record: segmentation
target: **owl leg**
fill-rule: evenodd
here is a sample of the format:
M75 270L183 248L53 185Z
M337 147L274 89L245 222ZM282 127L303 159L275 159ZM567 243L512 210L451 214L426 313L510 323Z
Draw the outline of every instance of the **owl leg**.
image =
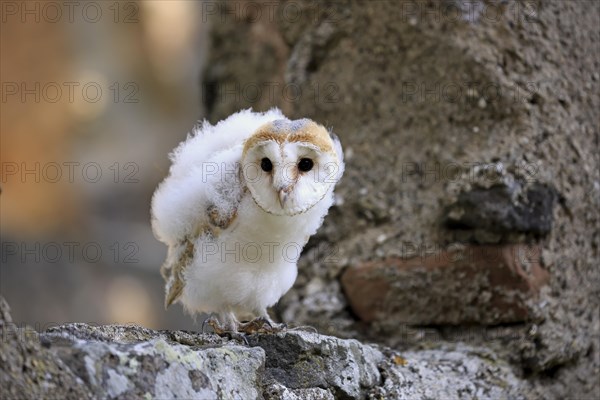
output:
M253 320L239 325L239 330L243 332L248 334L257 333L275 333L283 331L287 328L287 324L279 324L274 322L269 316L266 310L262 310L256 314L260 315Z
M207 319L204 323L210 325L215 333L220 336L225 336L231 339L237 340L244 343L244 344L248 345L248 342L244 335L238 332L237 328L238 328L239 323L232 312L224 312L218 314L218 319L214 315Z
M266 323L272 331L273 332L279 332L287 329L287 324L283 323L277 323L271 319L269 315L266 310L264 310L259 318L259 319L263 319L266 320Z
M215 333L222 336L228 333L233 333L237 332L237 328L238 324L237 320L232 312L222 312L218 314L218 318L214 316L214 315L207 319L204 323L212 327Z

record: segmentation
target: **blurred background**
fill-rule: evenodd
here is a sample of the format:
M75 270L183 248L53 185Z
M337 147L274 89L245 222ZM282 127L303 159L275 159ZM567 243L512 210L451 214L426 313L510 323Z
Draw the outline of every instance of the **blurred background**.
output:
M13 319L39 330L64 322L133 323L160 329L200 329L178 304L166 311L160 267L167 249L151 235L149 207L152 193L169 169L168 154L201 118L215 122L245 107L263 110L277 105L291 118L309 117L336 131L343 144L347 169L336 190L336 203L300 258L298 280L271 312L291 325L310 325L325 333L385 344L396 349L432 348L463 341L494 350L540 390L538 398L598 398L600 366L600 129L600 3L596 1L527 0L369 0L218 0L214 1L0 2L0 159L0 291L11 306Z
M203 115L200 103L200 71L205 57L206 29L200 14L200 3L189 1L78 2L67 6L54 2L3 2L1 32L1 161L2 165L0 226L2 244L1 291L13 309L14 319L42 330L45 325L74 321L101 323L136 323L153 328L191 328L194 322L177 306L165 311L163 305L163 283L158 271L166 253L165 246L153 238L150 225L149 204L154 189L168 171L168 153Z

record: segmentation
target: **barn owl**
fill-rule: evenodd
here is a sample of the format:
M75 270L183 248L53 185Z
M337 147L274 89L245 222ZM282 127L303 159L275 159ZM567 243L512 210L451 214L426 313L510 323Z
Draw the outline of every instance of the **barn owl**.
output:
M337 136L310 119L289 120L276 108L261 114L244 109L213 126L205 121L172 152L169 175L158 187L152 198L152 226L156 237L168 246L167 258L161 269L166 285L165 306L180 302L190 314L207 313L212 315L209 322L216 332L250 332L262 329L273 330L282 328L270 319L266 309L274 304L292 287L297 275L297 262L303 247L320 226L334 200L333 191L344 170L342 149Z

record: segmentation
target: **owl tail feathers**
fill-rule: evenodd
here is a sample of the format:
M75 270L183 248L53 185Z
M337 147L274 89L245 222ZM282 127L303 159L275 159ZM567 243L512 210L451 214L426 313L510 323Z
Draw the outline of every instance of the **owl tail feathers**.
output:
M177 301L182 295L185 284L183 276L185 270L192 260L194 253L194 244L186 238L181 244L177 246L169 247L167 259L161 268L161 274L165 280L165 309Z

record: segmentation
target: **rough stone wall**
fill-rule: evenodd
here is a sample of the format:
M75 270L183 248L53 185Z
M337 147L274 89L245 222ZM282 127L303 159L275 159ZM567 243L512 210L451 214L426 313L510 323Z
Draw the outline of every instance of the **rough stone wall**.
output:
M529 385L515 376L510 367L493 353L482 348L460 345L448 346L442 349L400 353L379 346L362 344L354 339L346 340L306 331L290 331L278 334L254 334L239 342L214 335L179 331L155 331L136 326L69 324L38 333L26 327L17 327L11 320L7 304L0 296L0 392L3 399L89 399L241 399L327 400L340 399L382 399L399 398L422 399L438 398L451 399L474 398L494 400L503 398L524 399L531 395Z
M317 236L310 241L300 266L300 275L292 291L280 303L278 311L283 321L311 324L336 335L362 337L404 348L443 344L456 338L498 349L520 374L532 381L543 398L593 398L600 389L596 378L600 370L600 274L598 265L600 190L599 153L599 43L600 4L592 1L343 1L289 1L274 3L223 2L212 18L212 45L203 84L209 119L214 122L243 107L262 110L277 105L293 118L310 117L330 127L342 138L347 162L347 170L337 192L338 200ZM342 277L372 266L378 264L378 277L388 276L389 294L374 302L374 320L367 323L348 305L353 286L342 287ZM460 250L470 254L487 245L501 253L514 246L519 249L499 274L510 278L500 288L490 274L496 259L470 258L474 273L447 275L458 265L452 256L428 269L427 257ZM488 305L495 291L517 300L508 302L503 316ZM367 301L382 288L376 285L372 294L363 292L349 303ZM449 304L457 315L450 321L437 318ZM401 310L408 304L420 308L417 321ZM548 275L545 285L533 284L539 281L532 268ZM373 284L366 273L357 285Z

